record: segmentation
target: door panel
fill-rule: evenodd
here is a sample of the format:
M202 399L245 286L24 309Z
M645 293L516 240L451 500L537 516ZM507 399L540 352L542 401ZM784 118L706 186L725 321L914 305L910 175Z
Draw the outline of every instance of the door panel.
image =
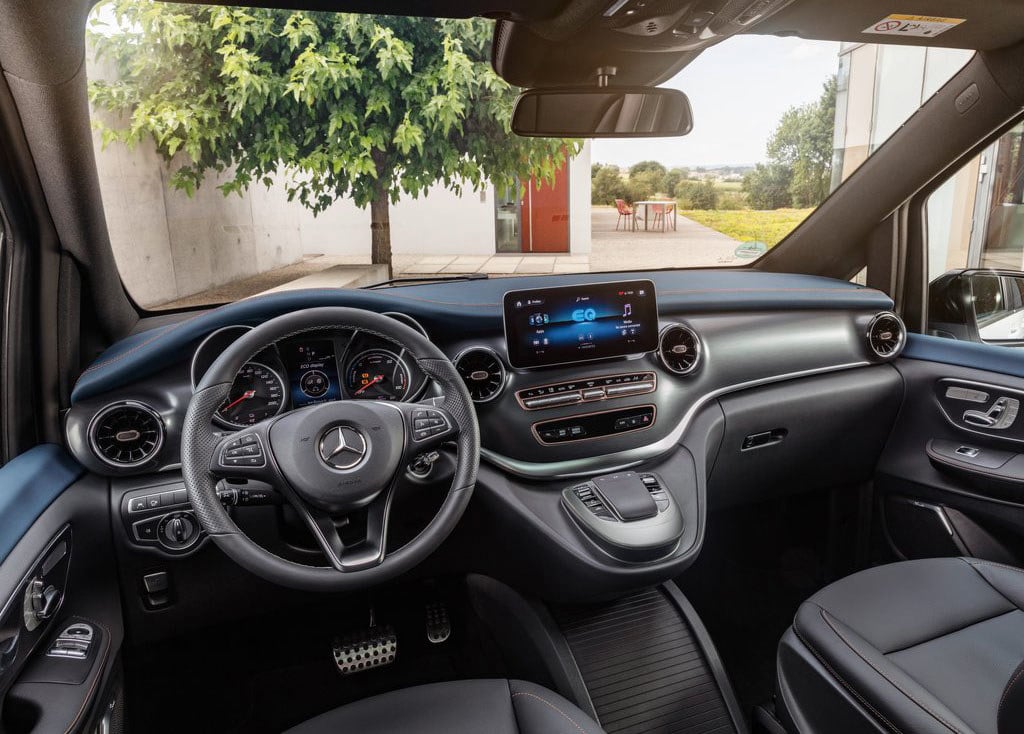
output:
M524 194L521 204L523 228L522 236L524 252L569 253L569 178L567 161L556 171L553 184L532 177Z
M906 384L905 399L891 437L879 463L876 486L882 494L883 517L889 540L901 555L912 557L965 554L1001 562L1024 563L1024 407L1024 378L945 362L901 358L895 363ZM1000 347L982 347L997 352L1010 351ZM1024 354L1015 355L1024 363Z
M30 450L0 469L0 525L10 549L0 563L0 691L2 698L2 728L6 733L54 731L77 732L90 730L108 712L120 686L118 668L123 629L109 521L109 489L106 481L90 475L77 479L81 470L56 447L43 446Z

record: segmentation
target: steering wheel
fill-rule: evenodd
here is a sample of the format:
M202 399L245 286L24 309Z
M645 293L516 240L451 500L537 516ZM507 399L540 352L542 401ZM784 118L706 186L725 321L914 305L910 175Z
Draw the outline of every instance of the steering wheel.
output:
M181 463L188 496L200 525L226 554L246 569L272 582L303 590L340 591L378 583L415 567L451 533L466 508L474 488L480 457L479 429L471 398L451 361L421 333L387 316L361 309L332 307L303 310L271 319L240 337L217 358L196 388L182 428ZM260 352L280 340L305 334L349 328L385 339L412 356L420 369L440 386L445 397L421 403L347 400L317 404L287 412L226 436L216 433L211 420L226 398L237 372ZM218 497L217 482L226 477L253 479L273 485L305 522L330 565L310 566L283 559L255 543L238 528ZM394 488L412 462L450 442L456 443L457 457L452 484L437 514L418 536L391 554L385 546ZM365 538L345 544L337 526L355 516L367 518Z

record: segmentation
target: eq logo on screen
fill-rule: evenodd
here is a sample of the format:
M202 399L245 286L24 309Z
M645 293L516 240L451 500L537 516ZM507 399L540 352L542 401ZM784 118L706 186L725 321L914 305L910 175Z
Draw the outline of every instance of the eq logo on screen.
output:
M594 321L596 318L596 309L587 307L589 308L581 308L575 309L572 313L572 318L574 322L581 323Z

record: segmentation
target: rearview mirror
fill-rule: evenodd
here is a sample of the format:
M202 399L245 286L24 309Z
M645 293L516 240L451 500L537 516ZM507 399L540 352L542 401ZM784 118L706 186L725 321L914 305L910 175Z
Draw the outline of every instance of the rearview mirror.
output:
M1024 272L992 270L965 270L946 273L931 283L929 290L929 333L970 341L1019 346L1024 345Z
M517 99L512 120L512 131L523 137L562 137L617 138L682 136L692 131L692 113L688 97L679 90L647 87L629 88L586 88L538 89L526 91Z

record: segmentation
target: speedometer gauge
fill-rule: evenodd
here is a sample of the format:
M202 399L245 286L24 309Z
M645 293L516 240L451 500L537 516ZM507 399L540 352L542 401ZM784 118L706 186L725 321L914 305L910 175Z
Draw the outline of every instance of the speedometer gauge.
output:
M407 396L410 380L409 371L398 355L383 349L373 349L358 354L350 363L346 372L346 386L349 396L355 399L363 399L401 401Z
M278 373L261 363L249 362L241 368L234 379L228 396L217 412L217 418L227 426L236 427L250 426L280 413L284 406L284 381Z

